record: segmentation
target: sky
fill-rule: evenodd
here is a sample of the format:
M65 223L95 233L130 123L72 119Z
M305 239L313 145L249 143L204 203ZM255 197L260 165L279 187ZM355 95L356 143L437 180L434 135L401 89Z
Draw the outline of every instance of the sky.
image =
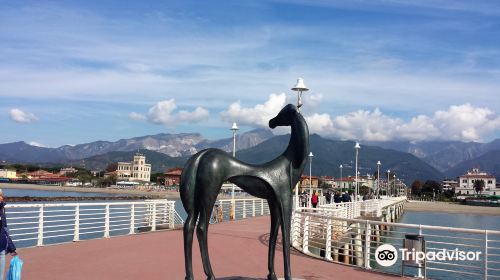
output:
M99 140L115 141L119 139L161 133L197 132L210 139L231 137L231 122L237 122L242 132L264 126L286 103L296 103L296 94L290 90L300 76L310 90L305 93L302 111L312 132L331 138L364 141L441 141L450 140L487 142L500 136L500 1L356 0L138 1L0 1L0 143L19 141L50 147L79 144Z

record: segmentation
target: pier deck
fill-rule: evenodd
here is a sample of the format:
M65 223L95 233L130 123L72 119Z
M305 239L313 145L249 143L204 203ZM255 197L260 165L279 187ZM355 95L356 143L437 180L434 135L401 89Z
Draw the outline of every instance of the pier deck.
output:
M108 279L184 280L184 269L182 235L182 230L174 230L126 236L33 248L18 249L20 256L24 261L23 279L51 280ZM267 252L270 223L268 216L223 223L209 226L209 244L212 265L217 279L247 279L252 280L265 279L267 272ZM357 268L336 264L308 257L292 250L291 262L293 277L311 280L328 279L344 279L355 280L399 278L400 277L366 271ZM202 267L198 244L195 238L193 246L193 267L196 279L206 279ZM278 277L283 277L283 268L281 248L279 243L276 254L276 272Z

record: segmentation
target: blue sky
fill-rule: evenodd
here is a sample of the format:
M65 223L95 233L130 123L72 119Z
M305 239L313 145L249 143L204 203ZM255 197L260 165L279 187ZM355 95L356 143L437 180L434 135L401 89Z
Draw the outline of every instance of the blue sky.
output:
M230 124L236 120L244 130L263 126L285 103L294 102L296 98L290 90L298 77L303 77L310 90L305 96L303 111L312 131L329 137L367 141L408 140L413 141L436 140L488 141L500 136L500 3L496 1L418 1L414 0L356 1L315 0L277 1L91 1L0 1L0 128L0 144L21 140L51 147L100 140L112 140L159 133L198 132L209 138L228 137Z

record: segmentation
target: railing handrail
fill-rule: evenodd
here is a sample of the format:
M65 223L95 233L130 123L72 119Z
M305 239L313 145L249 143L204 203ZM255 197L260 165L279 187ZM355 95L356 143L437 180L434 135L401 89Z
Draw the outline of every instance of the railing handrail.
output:
M90 202L78 203L79 202L57 203L16 203L8 204L4 207L9 208L20 208L39 207L43 206L48 207L76 206L95 206L118 205L128 205L137 204L158 203L175 204L175 201L171 201L164 199L166 200L147 200L141 201L119 202L98 202L94 203Z
M466 228L447 227L427 225L415 224L398 223L377 221L372 220L360 219L348 218L331 216L323 215L318 213L308 212L299 212L298 209L295 212L302 215L309 216L326 219L333 219L350 222L357 223L366 223L368 220L370 224L380 225L393 226L408 228L428 230L443 230L455 232L466 233L479 234L483 234L487 232L489 234L500 235L500 231L494 230L486 230Z

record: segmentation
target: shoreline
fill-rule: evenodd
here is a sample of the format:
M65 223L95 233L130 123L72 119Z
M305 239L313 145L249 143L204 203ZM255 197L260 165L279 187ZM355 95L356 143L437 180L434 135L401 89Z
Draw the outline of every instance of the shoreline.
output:
M414 212L436 212L456 214L472 214L485 215L500 216L500 207L482 206L462 205L462 204L442 202L436 202L414 201L409 201L405 204L404 209L405 211Z
M121 194L135 196L153 196L163 198L172 199L176 199L180 198L179 192L167 191L155 191L133 190L117 189L103 188L81 187L71 187L53 186L30 184L22 184L2 183L0 185L0 189L12 189L50 191L72 192L91 193Z

